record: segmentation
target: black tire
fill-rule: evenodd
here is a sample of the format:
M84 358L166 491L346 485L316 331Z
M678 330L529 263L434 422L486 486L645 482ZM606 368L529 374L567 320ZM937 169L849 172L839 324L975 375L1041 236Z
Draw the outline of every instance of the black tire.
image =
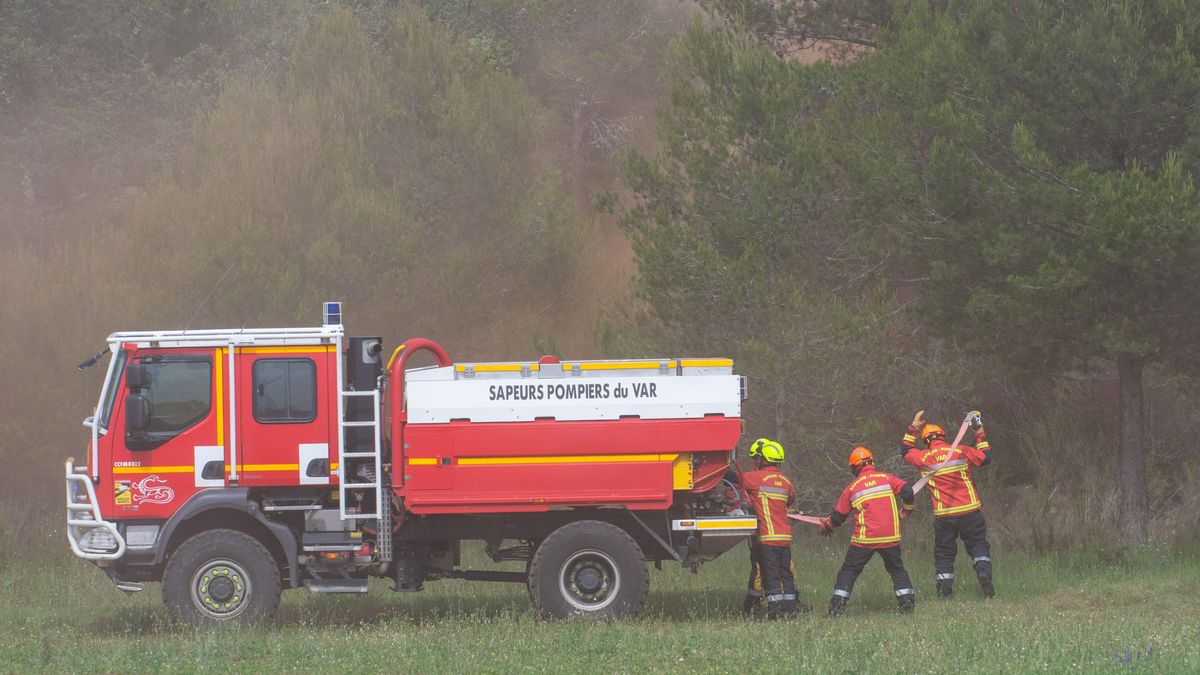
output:
M527 562L526 568L527 582L527 589L531 602L534 607L538 607L538 602L537 589L534 583L534 578L531 573L532 569L532 564L533 558L531 557Z
M273 616L279 604L281 581L279 570L271 554L258 540L242 532L226 529L217 529L200 533L186 540L172 554L167 564L163 579L163 601L173 618L184 624L201 627L227 623L252 624L263 621Z
M640 612L648 593L649 573L643 553L632 537L620 528L602 521L586 520L568 524L551 533L538 548L529 565L529 589L534 605L544 618L557 619L579 618L597 620L634 617Z

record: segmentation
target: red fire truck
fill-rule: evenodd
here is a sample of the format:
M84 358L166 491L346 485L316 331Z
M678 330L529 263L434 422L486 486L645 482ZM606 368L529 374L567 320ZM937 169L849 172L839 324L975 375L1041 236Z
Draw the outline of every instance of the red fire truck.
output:
M420 591L427 580L452 579L525 582L534 605L544 617L622 617L637 614L648 591L648 562L676 561L692 567L721 554L755 531L755 519L723 515L726 474L743 426L739 415L746 387L727 359L677 359L454 363L438 344L417 338L396 346L385 366L380 338L344 336L340 303L326 303L324 325L312 328L117 332L106 339L112 356L94 413L84 424L92 430L85 463L66 462L68 537L73 553L98 565L122 591L133 592L160 580L165 604L175 618L191 624L261 620L275 613L282 588L305 588L317 593L367 593L369 576L390 578L396 591ZM492 561L524 561L525 571L461 568L460 542L480 540ZM434 366L406 369L409 359L422 351L432 356Z

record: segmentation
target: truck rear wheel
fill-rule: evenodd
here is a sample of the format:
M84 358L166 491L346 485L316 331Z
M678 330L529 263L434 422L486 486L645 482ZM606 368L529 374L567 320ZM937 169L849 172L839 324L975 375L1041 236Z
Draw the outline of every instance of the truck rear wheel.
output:
M649 575L645 559L639 545L624 531L608 522L588 520L568 524L551 533L538 548L529 565L529 591L535 606L543 617L556 619L579 618L603 620L636 616L640 612L648 591Z
M217 529L200 533L183 542L170 557L163 578L163 598L168 611L177 621L194 626L214 625L225 622L249 624L264 620L273 615L278 606L281 589L279 570L271 554L259 541L242 532L226 529Z

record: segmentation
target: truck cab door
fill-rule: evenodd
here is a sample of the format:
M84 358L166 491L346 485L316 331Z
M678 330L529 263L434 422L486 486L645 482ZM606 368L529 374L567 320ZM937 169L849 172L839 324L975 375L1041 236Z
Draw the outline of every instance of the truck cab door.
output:
M330 474L336 469L336 390L333 383L336 378L336 350L333 346L316 345L312 346L240 347L236 353L238 426L238 485L248 486L330 485Z
M103 469L111 480L113 513L117 516L144 518L168 517L195 492L206 487L225 485L224 429L218 423L222 410L222 393L216 383L218 361L213 350L163 349L140 349L130 353L116 389L111 418L105 438L111 458Z

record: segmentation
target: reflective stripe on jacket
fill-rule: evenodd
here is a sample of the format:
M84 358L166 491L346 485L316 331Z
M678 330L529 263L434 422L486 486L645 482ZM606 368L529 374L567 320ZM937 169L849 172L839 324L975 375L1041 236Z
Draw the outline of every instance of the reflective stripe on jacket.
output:
M975 445L959 445L948 465L935 472L928 484L935 517L940 517L965 514L980 509L981 505L970 469L988 463L990 446L982 429L976 432ZM907 463L919 469L923 476L950 456L950 445L943 439L932 439L927 450L916 448L916 428L910 425L902 442L905 447L904 458Z
M794 501L794 489L791 482L784 476L776 466L769 465L764 468L744 473L742 477L744 488L758 520L758 538L762 544L776 546L790 546L792 535L791 523L787 516L787 509Z
M856 478L843 490L835 507L834 512L846 517L853 511L856 516L851 541L854 545L867 548L885 548L897 545L901 539L900 515L896 497L905 487L905 482L896 476L876 470L873 466L863 466Z

